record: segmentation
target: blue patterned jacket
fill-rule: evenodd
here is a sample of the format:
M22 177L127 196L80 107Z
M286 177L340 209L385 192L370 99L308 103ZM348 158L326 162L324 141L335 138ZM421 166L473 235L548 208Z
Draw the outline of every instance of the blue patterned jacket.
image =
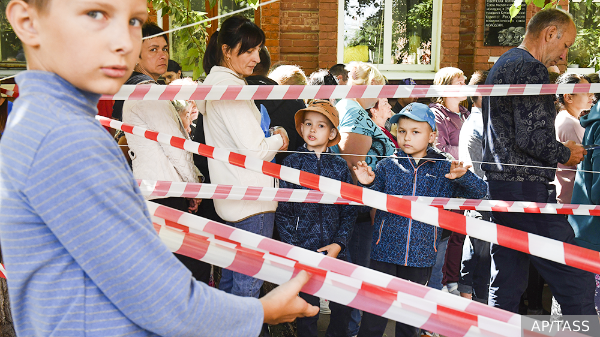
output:
M482 113L484 129L483 140L483 162L482 167L488 180L509 181L528 181L548 183L555 179L555 170L533 167L538 166L556 168L558 162L565 163L570 159L570 150L556 139L555 120L557 113L552 95L526 95L524 96L484 96ZM519 48L513 48L502 55L489 72L485 84L549 84L549 75L546 66L532 56L529 52Z
M346 260L345 248L350 239L358 212L358 206L342 205L333 205L313 203L297 203L279 202L276 214L276 224L283 242L314 251L332 243L337 243L343 248L337 258ZM295 153L285 158L282 165L352 184L351 174L345 160L336 155L322 154L319 160L314 152L308 150L304 145L297 149L301 153ZM280 181L280 188L309 189L304 187L284 181ZM332 152L328 149L328 153Z
M375 171L376 176L374 182L367 187L374 190L393 195L404 195L438 197L458 197L480 199L487 195L487 184L470 171L458 179L452 180L445 178L451 164L441 151L429 147L426 158L421 159L417 165L413 159L399 149L395 154L396 158L387 158L379 162ZM437 246L441 237L442 230L434 226L383 211L377 211L375 219L371 259L378 261L413 267L433 267L436 258Z

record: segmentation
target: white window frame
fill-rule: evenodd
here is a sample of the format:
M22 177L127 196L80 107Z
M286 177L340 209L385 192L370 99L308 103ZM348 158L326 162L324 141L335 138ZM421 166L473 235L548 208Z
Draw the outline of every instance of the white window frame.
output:
M385 24L392 21L392 16L393 0L384 0L384 52L383 50L384 64L374 64L387 78L392 80L410 77L417 79L433 79L436 71L439 70L440 58L442 7L442 0L433 0L432 25L432 39L431 64L427 65L411 64L391 64L392 34L392 24ZM338 30L337 59L338 63L343 63L344 45L344 33L345 29L344 20L344 8L345 0L338 0Z

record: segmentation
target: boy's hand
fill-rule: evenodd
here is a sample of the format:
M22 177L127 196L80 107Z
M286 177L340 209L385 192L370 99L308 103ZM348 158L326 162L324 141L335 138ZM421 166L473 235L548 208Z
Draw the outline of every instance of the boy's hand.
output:
M372 183L373 182L375 178L375 174L372 170L367 164L367 163L363 161L359 161L353 168L354 173L360 183L364 185L368 185Z
M260 299L263 306L264 314L264 322L268 324L277 324L285 322L292 322L298 317L312 317L319 313L319 307L310 305L297 295L303 286L307 283L311 276L307 272L303 270L294 278L276 288Z
M463 162L456 161L452 161L449 173L445 175L445 177L452 180L452 179L456 179L461 177L472 167L471 165L463 166Z
M327 256L334 258L338 258L337 257L341 250L341 246L340 245L336 243L332 243L332 244L326 246L318 249L317 252L322 252L326 251L327 252Z

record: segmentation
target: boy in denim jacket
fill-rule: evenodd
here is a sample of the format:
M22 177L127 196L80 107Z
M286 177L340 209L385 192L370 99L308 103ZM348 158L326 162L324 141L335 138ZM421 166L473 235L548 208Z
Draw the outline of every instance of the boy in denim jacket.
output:
M277 209L275 222L281 238L284 242L310 250L317 251L334 258L346 259L346 249L357 215L357 207L347 205L330 205L315 203L294 203L280 202ZM339 121L338 112L328 101L318 100L312 102L307 108L299 110L295 116L296 129L306 143L299 148L297 152L285 158L282 165L352 184L352 177L345 160L338 156L330 154L329 147L337 144L341 138L337 128ZM330 325L327 331L327 336L347 336L346 332L350 315L351 308L330 301L331 315ZM318 316L297 319L298 336L317 336L317 324ZM305 293L299 293L301 297L314 306L319 305L319 298ZM280 187L285 188L306 189L306 188L280 180Z
M398 115L397 137L399 149L392 158L387 158L379 162L374 171L363 162L359 162L354 170L359 182L371 189L393 195L404 195L438 197L458 197L480 199L487 194L487 185L483 180L468 170L470 166L463 166L462 162L455 161L449 162L444 154L430 145L435 142L436 128L434 113L425 105L420 103L410 103ZM426 284L430 277L432 268L435 262L437 245L441 237L441 231L436 227L397 215L377 210L375 222L370 268L398 277L422 284ZM388 319L365 312L363 316L359 336L382 336ZM417 328L403 324L396 323L396 336L411 336L417 333Z

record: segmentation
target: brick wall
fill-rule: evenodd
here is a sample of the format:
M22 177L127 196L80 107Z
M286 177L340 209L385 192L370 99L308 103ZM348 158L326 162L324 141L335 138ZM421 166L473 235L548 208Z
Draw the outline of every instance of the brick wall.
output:
M279 27L280 19L280 2L276 2L259 8L260 16L260 26L265 33L266 40L265 44L267 47L271 56L272 64L280 61L280 25ZM269 0L263 0L260 2L265 2Z
M261 26L267 37L267 45L271 54L273 64L279 62L298 65L304 70L307 75L320 68L328 68L335 64L337 59L337 0L305 0L300 2L293 0L282 0L278 2L261 8Z

